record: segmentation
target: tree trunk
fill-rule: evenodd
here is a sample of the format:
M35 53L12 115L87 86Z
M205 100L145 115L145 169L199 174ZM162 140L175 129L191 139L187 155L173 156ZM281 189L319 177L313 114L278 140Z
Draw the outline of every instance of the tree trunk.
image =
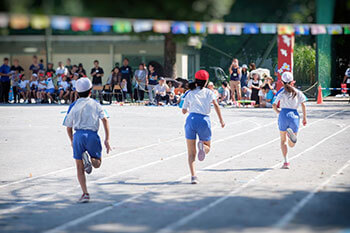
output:
M169 33L165 35L164 50L164 73L166 77L175 78L176 78L177 74L176 73L176 44L173 40L173 35L170 33Z

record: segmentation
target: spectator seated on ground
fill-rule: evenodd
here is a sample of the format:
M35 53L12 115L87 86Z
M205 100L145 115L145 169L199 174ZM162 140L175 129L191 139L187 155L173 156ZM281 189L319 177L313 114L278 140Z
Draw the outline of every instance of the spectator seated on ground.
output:
M265 108L272 108L273 101L274 95L273 90L271 90L269 85L267 84L266 84L260 89L259 94L260 102L259 107Z
M159 80L159 83L154 87L154 91L156 95L155 100L156 98L156 104L158 105L162 105L162 101L166 101L165 102L167 105L169 102L169 94L166 93L169 91L169 87L168 86L165 82L165 80L162 76Z
M223 81L222 84L221 88L222 88L221 94L219 90L219 104L224 106L230 104L230 90L228 86L228 83L225 81Z
M242 100L250 100L251 91L247 86L243 86L242 91Z

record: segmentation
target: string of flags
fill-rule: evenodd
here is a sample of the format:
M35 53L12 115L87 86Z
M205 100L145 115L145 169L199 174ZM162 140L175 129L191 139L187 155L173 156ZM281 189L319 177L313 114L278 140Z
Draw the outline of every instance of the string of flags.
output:
M316 35L326 34L333 35L350 34L350 24L290 24L252 23L238 23L216 22L196 22L153 20L144 20L138 19L134 20L128 19L74 17L62 16L32 15L25 15L0 13L0 29L7 28L18 30L30 29L37 30L42 30L50 27L54 30L60 31L71 30L75 32L85 32L90 31L94 33L108 33L113 32L118 34L127 33L137 33L148 32L161 33L184 34L221 34L230 35L253 34L275 34Z

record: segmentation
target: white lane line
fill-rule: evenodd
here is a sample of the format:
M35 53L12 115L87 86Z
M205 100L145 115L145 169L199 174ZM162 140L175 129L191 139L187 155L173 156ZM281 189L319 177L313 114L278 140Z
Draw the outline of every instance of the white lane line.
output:
M232 191L226 195L203 207L189 215L188 215L173 223L157 231L157 233L169 233L186 224L209 210L214 207L223 202L234 195L240 192L247 187L252 183L269 173L274 170L268 170L264 172L263 172L251 179L246 183L238 188ZM347 127L342 129L323 139L290 159L291 160L292 160L299 157L303 154L315 148L324 142L348 129L350 126L349 124ZM280 167L281 163L277 163L271 168L275 168Z
M48 233L58 233L63 231L69 228L70 227L75 226L83 222L84 222L92 217L102 214L110 210L112 208L106 207L105 208L81 217L71 221L63 224L55 228L45 231ZM318 120L311 123L309 123L309 125L313 125L312 124L329 118L339 113L343 112L344 111L340 111L335 113L334 113L324 118ZM249 183L253 182L252 180L250 181L239 188L241 190L245 188ZM132 199L133 200L145 194L143 193L134 196ZM261 174L254 178L253 179L254 181L264 175L264 173L261 173ZM118 203L122 203L120 202L116 202L112 205L118 205ZM210 204L214 206L225 200L223 200L218 203L214 205L215 204ZM121 202L125 203L126 203L128 199L124 201L123 201ZM220 199L218 199L218 200L213 203L217 203ZM278 162L277 166L281 164L279 163ZM97 214L93 214L97 212L99 212ZM264 125L266 126L270 125L269 123L268 125ZM206 210L202 212L204 213ZM227 195L226 200L228 197ZM210 206L208 209L211 208ZM240 190L236 191L239 192L239 191ZM201 210L202 209L198 210L201 211ZM276 122L271 122L274 123Z
M315 194L320 191L325 187L336 177L341 173L348 167L350 166L350 160L348 160L346 164L340 168L337 172L328 178L328 179L318 186L306 196L296 205L278 221L274 226L274 228L285 228L289 223L304 206L315 197Z
M167 157L162 160L158 160L141 165L130 169L125 170L121 172L95 180L90 182L90 184L97 183L101 181L105 180L121 175L138 170L140 169L149 167L157 164L162 163L168 160L178 157L187 153L187 151L186 151ZM12 207L0 210L0 214L8 214L23 208L28 207L40 202L49 200L59 194L62 194L70 192L81 186L78 185L74 187L60 192L55 193L52 195L43 197L33 201L16 205ZM268 126L275 123L275 121L264 126L256 127L252 129L226 137L226 138L213 141L213 144L234 138L254 131Z
M158 141L158 143L154 143L149 145L140 147L130 150L119 153L112 154L104 157L104 160L106 160L117 157L134 152L142 150L153 147L158 145L175 141L184 138L184 135L178 137L164 141ZM0 185L0 189L9 186L16 184L35 180L43 177L52 175L63 172L68 170L75 169L75 166L71 166L63 169L61 169L47 173L33 177L34 178L26 178L22 179L12 182L6 184ZM245 119L227 124L228 125L233 125L238 124L245 121L248 121L248 119ZM214 127L213 126L213 130L219 128L219 124L218 126Z

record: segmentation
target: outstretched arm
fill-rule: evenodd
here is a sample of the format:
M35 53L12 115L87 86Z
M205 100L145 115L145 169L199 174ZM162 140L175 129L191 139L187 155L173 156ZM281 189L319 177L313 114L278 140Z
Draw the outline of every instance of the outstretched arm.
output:
M280 113L280 111L277 107L277 104L274 103L272 106L274 111L278 114Z
M224 128L225 126L225 122L223 120L222 116L221 111L218 104L216 100L212 100L214 101L212 102L214 106L216 112L220 121L221 127Z
M67 133L69 138L71 142L71 145L73 145L73 131L72 127L67 127Z
M306 107L305 103L304 102L302 103L301 104L303 115L303 125L305 126L307 124L307 120Z
M111 148L109 142L110 132L109 127L109 123L107 118L106 117L102 119L103 124L105 132L105 139L104 143L106 147L107 151L107 155L111 150Z

